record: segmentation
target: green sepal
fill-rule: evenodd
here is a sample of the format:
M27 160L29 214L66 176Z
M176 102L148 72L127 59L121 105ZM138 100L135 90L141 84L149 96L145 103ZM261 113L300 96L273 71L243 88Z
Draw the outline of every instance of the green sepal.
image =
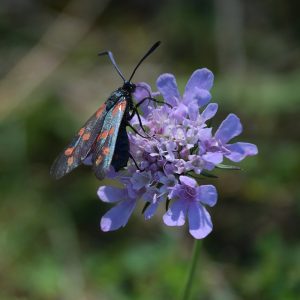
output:
M216 168L222 169L233 170L241 170L241 168L237 166L231 165L222 164L218 164L217 163Z
M146 202L142 210L142 214L144 214L145 210L147 209L150 204L150 202Z
M166 201L166 208L165 206L166 210L166 212L169 208L169 205L171 200L168 198Z
M201 175L202 175L209 178L217 178L219 177L215 175L203 170L200 174Z

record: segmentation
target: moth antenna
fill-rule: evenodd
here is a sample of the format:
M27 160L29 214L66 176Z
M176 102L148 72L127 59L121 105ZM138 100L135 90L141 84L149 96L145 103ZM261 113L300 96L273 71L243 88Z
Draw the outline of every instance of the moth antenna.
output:
M108 55L111 62L118 73L125 83L126 80L121 71L117 65L114 59L113 55L111 51L106 51L98 53L99 56Z
M152 52L156 50L156 49L161 43L161 41L157 41L146 53L142 58L134 69L128 81L130 82L134 75L136 71L141 64Z

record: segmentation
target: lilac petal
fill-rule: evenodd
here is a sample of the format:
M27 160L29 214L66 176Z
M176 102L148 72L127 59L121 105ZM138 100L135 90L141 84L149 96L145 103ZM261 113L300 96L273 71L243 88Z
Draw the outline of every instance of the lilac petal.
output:
M210 101L212 97L209 91L208 91L204 89L199 89L197 87L194 91L194 99L197 100L199 107L201 107L205 105Z
M217 200L217 191L214 185L201 185L201 186L197 188L197 200L204 204L205 204L212 207L213 206L216 204Z
M173 118L179 122L182 122L183 118L185 118L187 116L188 112L188 107L182 103L179 103L179 105L173 109L172 116L171 114L172 118Z
M158 201L157 197L158 199L158 189L154 186L150 187L148 187L148 188L145 192L141 193L144 195L142 195L142 199L146 202L152 203L156 203Z
M185 217L188 206L188 203L184 200L178 200L173 202L167 212L164 214L163 219L164 223L168 226L180 226L184 225L185 221Z
M235 162L238 162L242 160L247 156L252 156L257 154L258 152L257 146L253 144L249 143L238 142L233 144L229 144L225 147L232 153L224 155L227 157L227 158Z
M242 126L240 122L240 119L234 114L229 114L226 119L222 122L217 131L215 134L215 138L225 144L230 140L236 136L238 136L242 131Z
M201 156L197 155L189 155L188 157L189 161L187 161L186 165L186 169L187 171L192 170L197 174L200 174L203 169L204 163L204 162ZM196 180L193 184L192 182L193 185L185 183L185 184L190 186L191 187L195 188L197 185ZM188 177L190 180L192 179Z
M133 174L130 180L132 184L133 189L136 190L140 190L140 189L149 185L152 178L152 176L150 171L146 171L148 172L137 172Z
M106 177L110 179L116 179L116 177L117 177L121 174L117 172L116 172L113 166L110 166L110 167L106 173Z
M136 85L136 89L134 93L133 94L134 98L138 103L144 99L148 97L154 97L154 95L151 90L151 88L147 83L141 82L137 84ZM154 102L150 100L146 100L141 104L139 106L145 117L149 114L154 107L153 103Z
M121 202L108 211L101 219L101 224L100 224L102 231L111 231L119 229L120 227L124 227L127 224L128 220L134 209L136 204L136 200L134 199L128 199L126 200Z
M125 183L126 185L128 196L128 198L135 199L138 197L138 191L134 188L132 183L129 181L130 182L126 181L128 182L126 184L124 181L124 185ZM127 177L126 180L127 180L129 179Z
M176 185L177 184L177 180L175 176L172 174L168 175L164 175L164 173L161 173L159 177L158 181L164 185L164 186L169 187L169 186L172 187Z
M213 227L212 223L211 218L208 212L203 206L196 203L191 203L188 210L189 231L192 236L197 239L201 239L205 237L211 232Z
M200 130L199 133L199 137L200 141L209 141L212 137L212 128L204 128Z
M144 212L145 219L147 220L151 218L152 218L156 211L158 207L160 202L158 201L154 202L156 203L151 203Z
M213 85L213 82L214 78L213 73L209 70L205 68L203 68L195 71L194 72L191 76L186 86L184 94L184 98L186 98L186 94L189 93L195 89L195 88L202 89L209 91Z
M171 74L166 73L159 76L156 83L158 89L161 93L163 97L170 105L175 106L178 104L178 100L180 99L180 95L178 90L176 81L175 77Z
M136 84L136 88L133 94L134 99L138 102L142 100L147 97L151 97L151 88L148 84L144 82L141 82Z
M196 121L198 119L199 113L199 105L195 102L193 102L188 105L188 109L189 119L193 121Z
M204 169L209 170L207 171L212 171L215 167L215 165L209 162L205 162L205 164L203 168Z
M174 172L178 174L180 174L184 172L185 172L186 163L185 160L181 159L176 159L174 160L172 165L170 164L171 165L166 165L164 169L166 173L166 168L169 168L170 172L171 171L170 173Z
M199 107L206 105L210 100L211 99L211 95L210 92L204 89L200 89L196 87L193 90L189 91L184 94L183 103L187 105L189 105L189 103L195 101Z
M205 122L210 119L214 117L218 109L218 104L216 103L210 103L210 105L209 103L201 114L201 119L202 117L203 122Z
M165 156L168 161L173 161L175 159L174 152L176 150L177 146L178 145L174 142L170 141L171 142L166 142L166 146L165 144L166 150L168 154L166 155Z
M179 195L182 189L182 185L180 184L176 184L175 186L170 188L169 197L171 199L175 199L179 198Z
M122 189L111 186L102 186L98 188L97 194L101 201L106 202L112 203L120 201L128 198L127 195L127 193L125 189Z
M206 154L202 155L202 158L206 161L214 164L215 165L216 165L222 162L223 160L223 154L220 152L207 152Z
M197 184L196 180L190 177L186 176L180 176L179 178L181 183L182 183L190 187L191 187L195 188L197 185Z

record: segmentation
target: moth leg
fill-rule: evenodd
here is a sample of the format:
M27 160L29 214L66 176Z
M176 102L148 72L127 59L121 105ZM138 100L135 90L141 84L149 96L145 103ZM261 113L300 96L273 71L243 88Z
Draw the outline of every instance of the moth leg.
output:
M142 130L147 136L148 137L150 137L147 133L142 123L140 115L137 109L136 108L135 106L133 109L133 113L129 116L127 120L130 121L135 115L136 113L138 120L139 124ZM129 128L131 128L137 133L130 124L127 125L131 127ZM139 135L141 136L140 133Z
M174 108L170 104L163 101L161 101L151 97L147 97L145 98L144 98L133 107L133 111L131 115L128 118L128 120L130 120L135 116L133 115L138 114L138 110L137 110L139 106L145 102L146 100L156 102L154 103L165 104L171 108Z
M136 87L141 88L147 91L147 92L149 96L147 97L146 97L139 102L135 107L138 108L138 106L140 106L143 102L147 100L155 102L161 104L165 104L171 108L173 107L170 104L163 101L160 101L152 97L151 98L151 93L149 91L146 87L140 85L136 85Z
M170 107L171 109L172 107L173 106L168 103L167 102L158 100L152 97L147 97L143 99L135 105L135 107L136 109L147 100L150 101L152 101L159 104L164 104Z
M135 115L137 112L136 108L135 107L134 105L132 113L128 115L130 116L127 117L127 121L128 121L132 120Z
M146 135L146 136L141 135L132 125L128 122L126 125L132 129L136 134L144 138L150 138L151 137L148 133L143 130Z

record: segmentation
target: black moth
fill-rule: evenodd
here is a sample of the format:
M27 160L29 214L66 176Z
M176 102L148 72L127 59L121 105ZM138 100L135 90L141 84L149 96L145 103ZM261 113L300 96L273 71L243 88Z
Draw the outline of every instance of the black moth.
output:
M126 80L115 62L113 55L110 51L101 52L99 55L108 55L114 67L124 82L123 86L114 91L106 101L88 120L78 132L71 142L56 159L51 168L50 173L54 178L58 179L70 172L84 161L90 154L94 172L97 178L103 179L108 169L112 165L116 171L126 166L130 157L133 159L129 151L129 142L126 129L126 126L130 126L129 122L136 113L140 122L137 108L144 100L149 99L155 101L150 96L144 99L135 106L132 99L132 94L135 90L136 86L131 80L140 64L160 45L159 40L149 49L136 66L128 80Z

